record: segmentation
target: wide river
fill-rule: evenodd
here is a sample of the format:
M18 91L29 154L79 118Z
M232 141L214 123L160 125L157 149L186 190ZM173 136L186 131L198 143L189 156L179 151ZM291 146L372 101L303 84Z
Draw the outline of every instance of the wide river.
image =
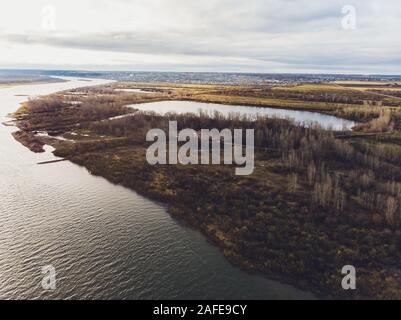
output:
M0 299L37 299L42 298L65 299L284 299L313 298L313 295L284 284L247 273L229 264L219 250L208 242L201 234L178 223L170 217L163 205L149 200L130 190L112 184L102 178L91 176L85 169L68 162L62 162L46 165L37 165L38 162L55 159L52 153L34 154L14 140L11 135L15 127L0 125ZM70 79L70 82L0 88L0 122L8 121L7 114L16 110L20 103L31 97L84 86L107 83L103 80ZM53 291L44 291L41 286L42 266L53 265L57 272L57 288Z

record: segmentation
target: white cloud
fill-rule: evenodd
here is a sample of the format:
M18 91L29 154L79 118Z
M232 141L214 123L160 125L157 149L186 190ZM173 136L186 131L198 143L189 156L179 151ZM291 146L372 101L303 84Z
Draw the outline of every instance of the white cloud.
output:
M71 66L88 68L154 70L161 69L166 70L289 72L287 71L389 73L401 73L401 42L399 38L401 7L399 0L353 0L351 4L357 8L357 30L345 30L341 28L342 7L349 2L341 0L323 2L316 0L210 0L206 1L184 0L82 0L78 1L48 0L2 0L0 9L0 66ZM51 4L56 9L55 30L42 29L43 8Z

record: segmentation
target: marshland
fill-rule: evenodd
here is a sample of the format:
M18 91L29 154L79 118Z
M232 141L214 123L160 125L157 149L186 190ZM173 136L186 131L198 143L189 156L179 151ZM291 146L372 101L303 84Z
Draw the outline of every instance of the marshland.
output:
M133 190L146 197L166 204L172 217L196 230L200 231L218 247L229 261L247 271L260 273L270 279L276 279L323 297L360 298L401 298L400 282L401 232L401 101L399 84L384 82L348 82L299 83L268 85L230 85L122 82L69 90L27 101L13 115L19 129L13 136L34 152L41 152L46 145L53 145L55 155L86 168L90 173ZM168 130L169 121L177 121L179 129L255 129L255 171L251 176L235 176L235 165L172 165L150 166L146 160L146 133L153 128ZM208 112L210 104L234 109L238 106L261 109L286 110L285 116L261 114L252 117L236 112ZM305 112L305 117L317 113L352 125L328 128L316 121L308 124L291 119L291 112ZM355 265L358 270L358 290L354 292L341 290L341 270L344 265ZM152 104L180 101L174 112L157 113ZM194 112L193 103L200 103L202 110Z

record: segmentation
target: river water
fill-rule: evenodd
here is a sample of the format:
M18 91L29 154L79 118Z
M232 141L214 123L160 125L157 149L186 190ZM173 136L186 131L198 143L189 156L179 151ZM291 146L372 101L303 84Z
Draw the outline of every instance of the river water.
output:
M251 275L229 264L218 249L212 245L200 234L178 223L169 216L164 206L149 200L130 190L112 184L102 178L91 176L85 169L68 162L62 162L46 165L37 165L38 162L55 159L52 153L34 154L14 140L11 135L15 127L0 125L0 299L203 299L308 299L314 296L290 286L266 279L258 275ZM5 115L16 110L21 102L31 97L84 86L107 83L103 80L85 81L71 78L69 82L0 88L0 123L9 120ZM44 291L41 286L42 266L53 265L57 272L57 288L53 291Z

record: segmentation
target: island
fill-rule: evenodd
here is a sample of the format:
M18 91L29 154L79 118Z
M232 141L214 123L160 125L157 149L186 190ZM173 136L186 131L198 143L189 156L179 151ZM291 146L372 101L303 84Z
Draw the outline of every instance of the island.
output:
M122 185L150 198L167 204L172 216L202 233L220 248L227 259L237 266L310 291L323 298L382 299L401 299L401 84L381 81L332 81L334 82L239 85L121 82L66 91L25 102L13 115L19 129L13 136L34 152L44 152L43 145L53 145L55 155L84 167L93 175L102 176L113 183ZM146 133L153 128L167 129L169 121L177 121L179 128L204 129L255 129L255 170L250 176L236 176L234 165L149 165L146 160L146 151L150 143L146 141ZM353 128L330 130L315 124L307 125L278 117L260 116L252 118L233 113L225 116L221 114L173 112L162 114L140 110L139 106L163 101L195 102L313 112L355 122ZM342 290L342 267L354 265L358 273L358 290Z

